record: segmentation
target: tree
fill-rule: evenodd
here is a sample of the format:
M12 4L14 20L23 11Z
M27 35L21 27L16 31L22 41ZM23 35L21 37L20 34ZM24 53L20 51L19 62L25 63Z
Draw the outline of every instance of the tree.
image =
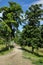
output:
M20 23L21 25L21 20L22 22L21 17L21 13L23 13L22 9L20 5L14 2L9 2L9 7L2 7L0 8L2 12L3 10L3 18L1 18L5 21L3 22L7 22L6 23L11 29L12 30L11 35L14 36L15 29L16 30L17 30Z
M8 46L9 46L9 43L10 43L10 34L11 34L11 30L10 27L4 21L0 21L0 37L1 38L0 41L2 40L4 44L6 42L6 47L10 48ZM8 46L7 45L8 45Z
M43 25L40 26L41 38L41 42L40 46L43 47Z
M19 23L20 25L22 21L21 18L21 13L23 13L22 9L20 5L14 2L9 2L9 7L2 7L0 8L0 12L3 12L3 17L1 17L1 18L3 22L0 23L2 23L1 26L1 30L2 28L1 33L4 38L5 38L6 42L6 44L10 45L8 44L9 42L9 40L13 38L15 35L15 30L16 32L19 26ZM5 25L4 26L4 24L5 24ZM8 42L8 43L7 43L7 42Z
M31 26L27 24L27 25L24 26L22 33L22 38L24 42L25 39L25 44L23 43L25 45L32 46L32 52L34 52L35 47L37 50L40 43L39 41L40 39L40 35L41 37L40 33L40 29L36 27L33 28L33 26Z
M22 33L23 31L22 35L22 39L23 37L26 43L30 43L32 47L32 54L34 52L34 48L38 49L38 46L40 42L39 41L41 36L39 27L40 25L40 19L42 19L42 14L43 10L41 8L42 5L40 4L37 4L33 5L30 7L29 8L26 12L25 16L27 21L28 19L27 25L25 25L23 30Z

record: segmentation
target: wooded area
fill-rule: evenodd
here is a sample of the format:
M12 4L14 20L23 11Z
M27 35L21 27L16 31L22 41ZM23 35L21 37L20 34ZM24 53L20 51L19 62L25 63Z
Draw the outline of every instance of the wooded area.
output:
M37 50L36 53L38 53L39 47L41 49L42 48L43 50L43 23L41 26L40 23L41 19L43 22L43 13L42 4L38 4L32 5L28 8L27 6L28 10L25 12L23 11L21 6L15 2L9 2L8 1L9 5L10 6L0 7L0 13L4 13L2 15L2 17L0 17L0 47L1 49L0 48L0 52L1 54L1 50L4 49L5 48L6 50L6 48L10 50L11 47L12 49L11 42L11 41L15 41L14 42L22 47L24 48L22 49L27 49L23 47L29 46L27 47L31 48L29 47L33 48L31 49L31 53L34 54L34 50L36 49ZM21 25L22 27L22 31L19 30L19 26ZM1 47L2 46L5 45L4 48L1 48ZM13 43L12 44L13 46ZM43 55L42 56L43 58Z

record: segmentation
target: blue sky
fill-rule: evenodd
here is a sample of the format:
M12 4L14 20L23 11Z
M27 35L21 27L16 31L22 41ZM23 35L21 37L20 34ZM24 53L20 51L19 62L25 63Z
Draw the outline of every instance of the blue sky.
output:
M0 7L4 6L8 6L8 1L13 1L19 3L22 7L23 10L26 11L30 5L40 0L0 0Z
M32 5L33 4L43 4L43 0L0 0L0 7L7 6L8 6L8 1L12 1L16 2L21 5L24 12L28 9L28 7ZM22 26L20 26L19 29L22 29ZM41 23L42 24L43 24L42 20ZM0 16L2 16L1 13Z

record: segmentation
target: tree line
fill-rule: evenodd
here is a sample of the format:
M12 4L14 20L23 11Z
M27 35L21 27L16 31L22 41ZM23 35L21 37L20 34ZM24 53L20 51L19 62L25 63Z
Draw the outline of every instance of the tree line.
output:
M28 8L27 6L28 10L26 10L25 15L25 17L24 15L25 19L23 19L23 15L21 14L24 14L24 13L21 6L15 2L8 2L9 4L9 6L2 7L0 8L0 12L4 12L3 13L2 17L0 17L0 42L2 40L6 45L7 46L9 47L10 46L10 42L13 38L15 42L20 44L21 45L25 45L32 46L32 51L33 53L35 48L38 49L39 47L43 47L43 25L40 25L40 20L43 20L43 13L42 4L38 4L32 5ZM21 25L23 26L23 29L21 33L18 29L19 25ZM21 24L25 24L23 25Z

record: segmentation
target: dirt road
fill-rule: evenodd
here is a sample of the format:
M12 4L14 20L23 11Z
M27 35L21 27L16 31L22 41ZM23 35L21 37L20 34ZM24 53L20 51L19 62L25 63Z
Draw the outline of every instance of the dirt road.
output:
M13 51L6 55L2 56L0 56L0 65L33 65L30 60L23 58L22 53L23 51L20 49L21 47L17 45L15 45L15 49L14 47Z

